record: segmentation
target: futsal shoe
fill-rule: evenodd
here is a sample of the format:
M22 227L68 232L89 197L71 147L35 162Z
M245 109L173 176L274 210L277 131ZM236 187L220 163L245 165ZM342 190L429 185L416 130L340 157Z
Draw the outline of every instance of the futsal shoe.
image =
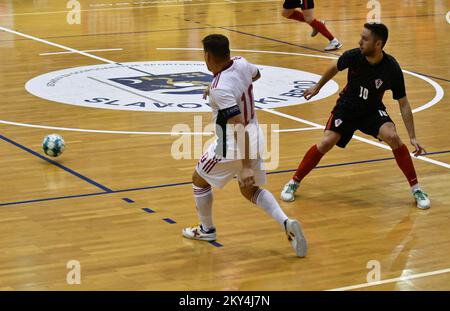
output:
M209 241L215 241L216 239L216 229L214 228L210 229L207 231L204 230L202 225L200 224L197 226L184 228L182 231L182 235L187 238L196 240Z
M287 237L298 257L305 257L307 252L307 242L302 231L300 224L297 220L293 219L287 219L285 222L285 230Z
M297 183L292 180L285 185L282 191L280 196L283 201L287 202L291 202L295 200L295 193L297 190L299 186L299 183Z
M330 51L340 49L343 45L342 43L335 38L334 39L330 41L329 45L325 48L325 51Z
M429 209L431 205L431 203L429 199L427 194L420 189L417 190L412 193L417 203L417 208L422 209Z

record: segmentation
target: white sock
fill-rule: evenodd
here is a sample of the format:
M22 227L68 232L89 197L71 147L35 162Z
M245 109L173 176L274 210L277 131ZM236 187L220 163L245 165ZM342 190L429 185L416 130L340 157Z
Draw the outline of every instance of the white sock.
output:
M421 189L418 183L414 185L411 187L411 192L414 193L416 191Z
M251 201L260 207L268 214L273 218L284 228L284 223L288 218L279 205L272 193L264 189L258 189L254 194Z
M193 185L193 189L195 202L198 215L201 223L204 230L207 231L214 228L212 217L212 211L213 195L212 191L211 186L205 188L201 188Z
M291 179L289 183L291 184L295 184L294 183L298 185L299 183L299 182L293 179Z

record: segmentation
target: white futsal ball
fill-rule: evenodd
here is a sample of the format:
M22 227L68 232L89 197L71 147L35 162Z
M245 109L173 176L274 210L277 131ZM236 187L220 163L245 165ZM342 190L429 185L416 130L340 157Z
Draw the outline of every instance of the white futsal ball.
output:
M60 135L56 134L50 134L45 137L43 141L43 149L45 153L46 154L53 157L56 157L62 154L65 148L65 144L64 140Z

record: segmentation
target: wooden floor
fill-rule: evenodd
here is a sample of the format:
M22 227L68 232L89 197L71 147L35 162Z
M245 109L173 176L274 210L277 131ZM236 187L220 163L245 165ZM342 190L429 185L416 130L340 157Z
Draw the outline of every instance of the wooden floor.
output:
M282 231L270 217L240 197L235 181L215 193L214 215L221 246L181 238L181 228L198 223L189 180L197 159L174 160L171 154L171 146L178 137L170 135L173 125L182 123L193 126L196 114L209 121L210 113L149 112L91 108L64 104L32 95L24 87L29 80L43 74L74 67L145 61L203 61L201 39L209 33L223 33L229 37L233 48L247 51L233 52L256 64L294 69L321 75L332 57L356 46L368 11L365 1L316 1L315 13L344 44L344 49L335 53L322 52L328 41L320 36L310 38L310 27L281 17L282 1L153 1L141 5L111 0L81 2L81 24L68 24L65 1L31 1L7 0L0 3L0 177L0 290L317 290L340 289L373 290L450 290L450 104L449 24L445 21L449 1L401 1L392 6L390 1L381 1L381 19L391 29L386 51L396 57L403 69L414 74L405 73L407 91L413 109L431 102L435 104L414 114L417 136L431 154L414 162L421 184L432 200L432 209L425 211L416 209L407 182L387 149L354 138L345 150L334 148L304 181L295 203L280 203L287 214L301 221L309 242L309 254L304 260L296 258ZM307 149L321 138L322 130L280 132L279 166L271 170L266 187L277 196ZM274 112L258 111L260 124L278 124L280 129L310 128L303 120L324 125L337 98L336 94L304 105L274 108ZM42 137L53 132L61 134L68 144L65 153L53 162L44 161L41 147ZM389 92L385 97L385 103L403 139L412 150L396 103ZM81 285L68 285L66 279L70 259L81 263ZM379 261L382 284L367 283L371 270L370 261ZM43 53L68 51L51 44L57 44L80 51L111 49L118 50L63 54L39 55ZM334 79L341 90L346 83L346 73L341 73ZM100 86L93 83L85 92L93 95ZM166 132L149 134L93 131ZM374 138L357 133L375 144Z

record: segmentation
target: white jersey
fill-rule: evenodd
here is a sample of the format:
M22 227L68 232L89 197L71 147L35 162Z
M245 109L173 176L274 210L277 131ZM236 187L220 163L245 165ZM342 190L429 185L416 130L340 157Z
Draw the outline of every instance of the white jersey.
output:
M230 117L240 114L243 122L250 130L250 147L251 155L261 151L263 146L262 134L260 130L255 112L255 108L253 92L253 78L257 76L258 70L256 66L248 62L245 58L237 56L232 58L230 64L221 71L215 75L210 87L209 97L213 115L213 122L219 127L225 129L227 121ZM236 150L234 132L228 128L225 137L221 137L219 132L216 142L217 150L221 148L226 152L226 158L230 158L231 154L235 154ZM217 153L222 155L221 151Z

